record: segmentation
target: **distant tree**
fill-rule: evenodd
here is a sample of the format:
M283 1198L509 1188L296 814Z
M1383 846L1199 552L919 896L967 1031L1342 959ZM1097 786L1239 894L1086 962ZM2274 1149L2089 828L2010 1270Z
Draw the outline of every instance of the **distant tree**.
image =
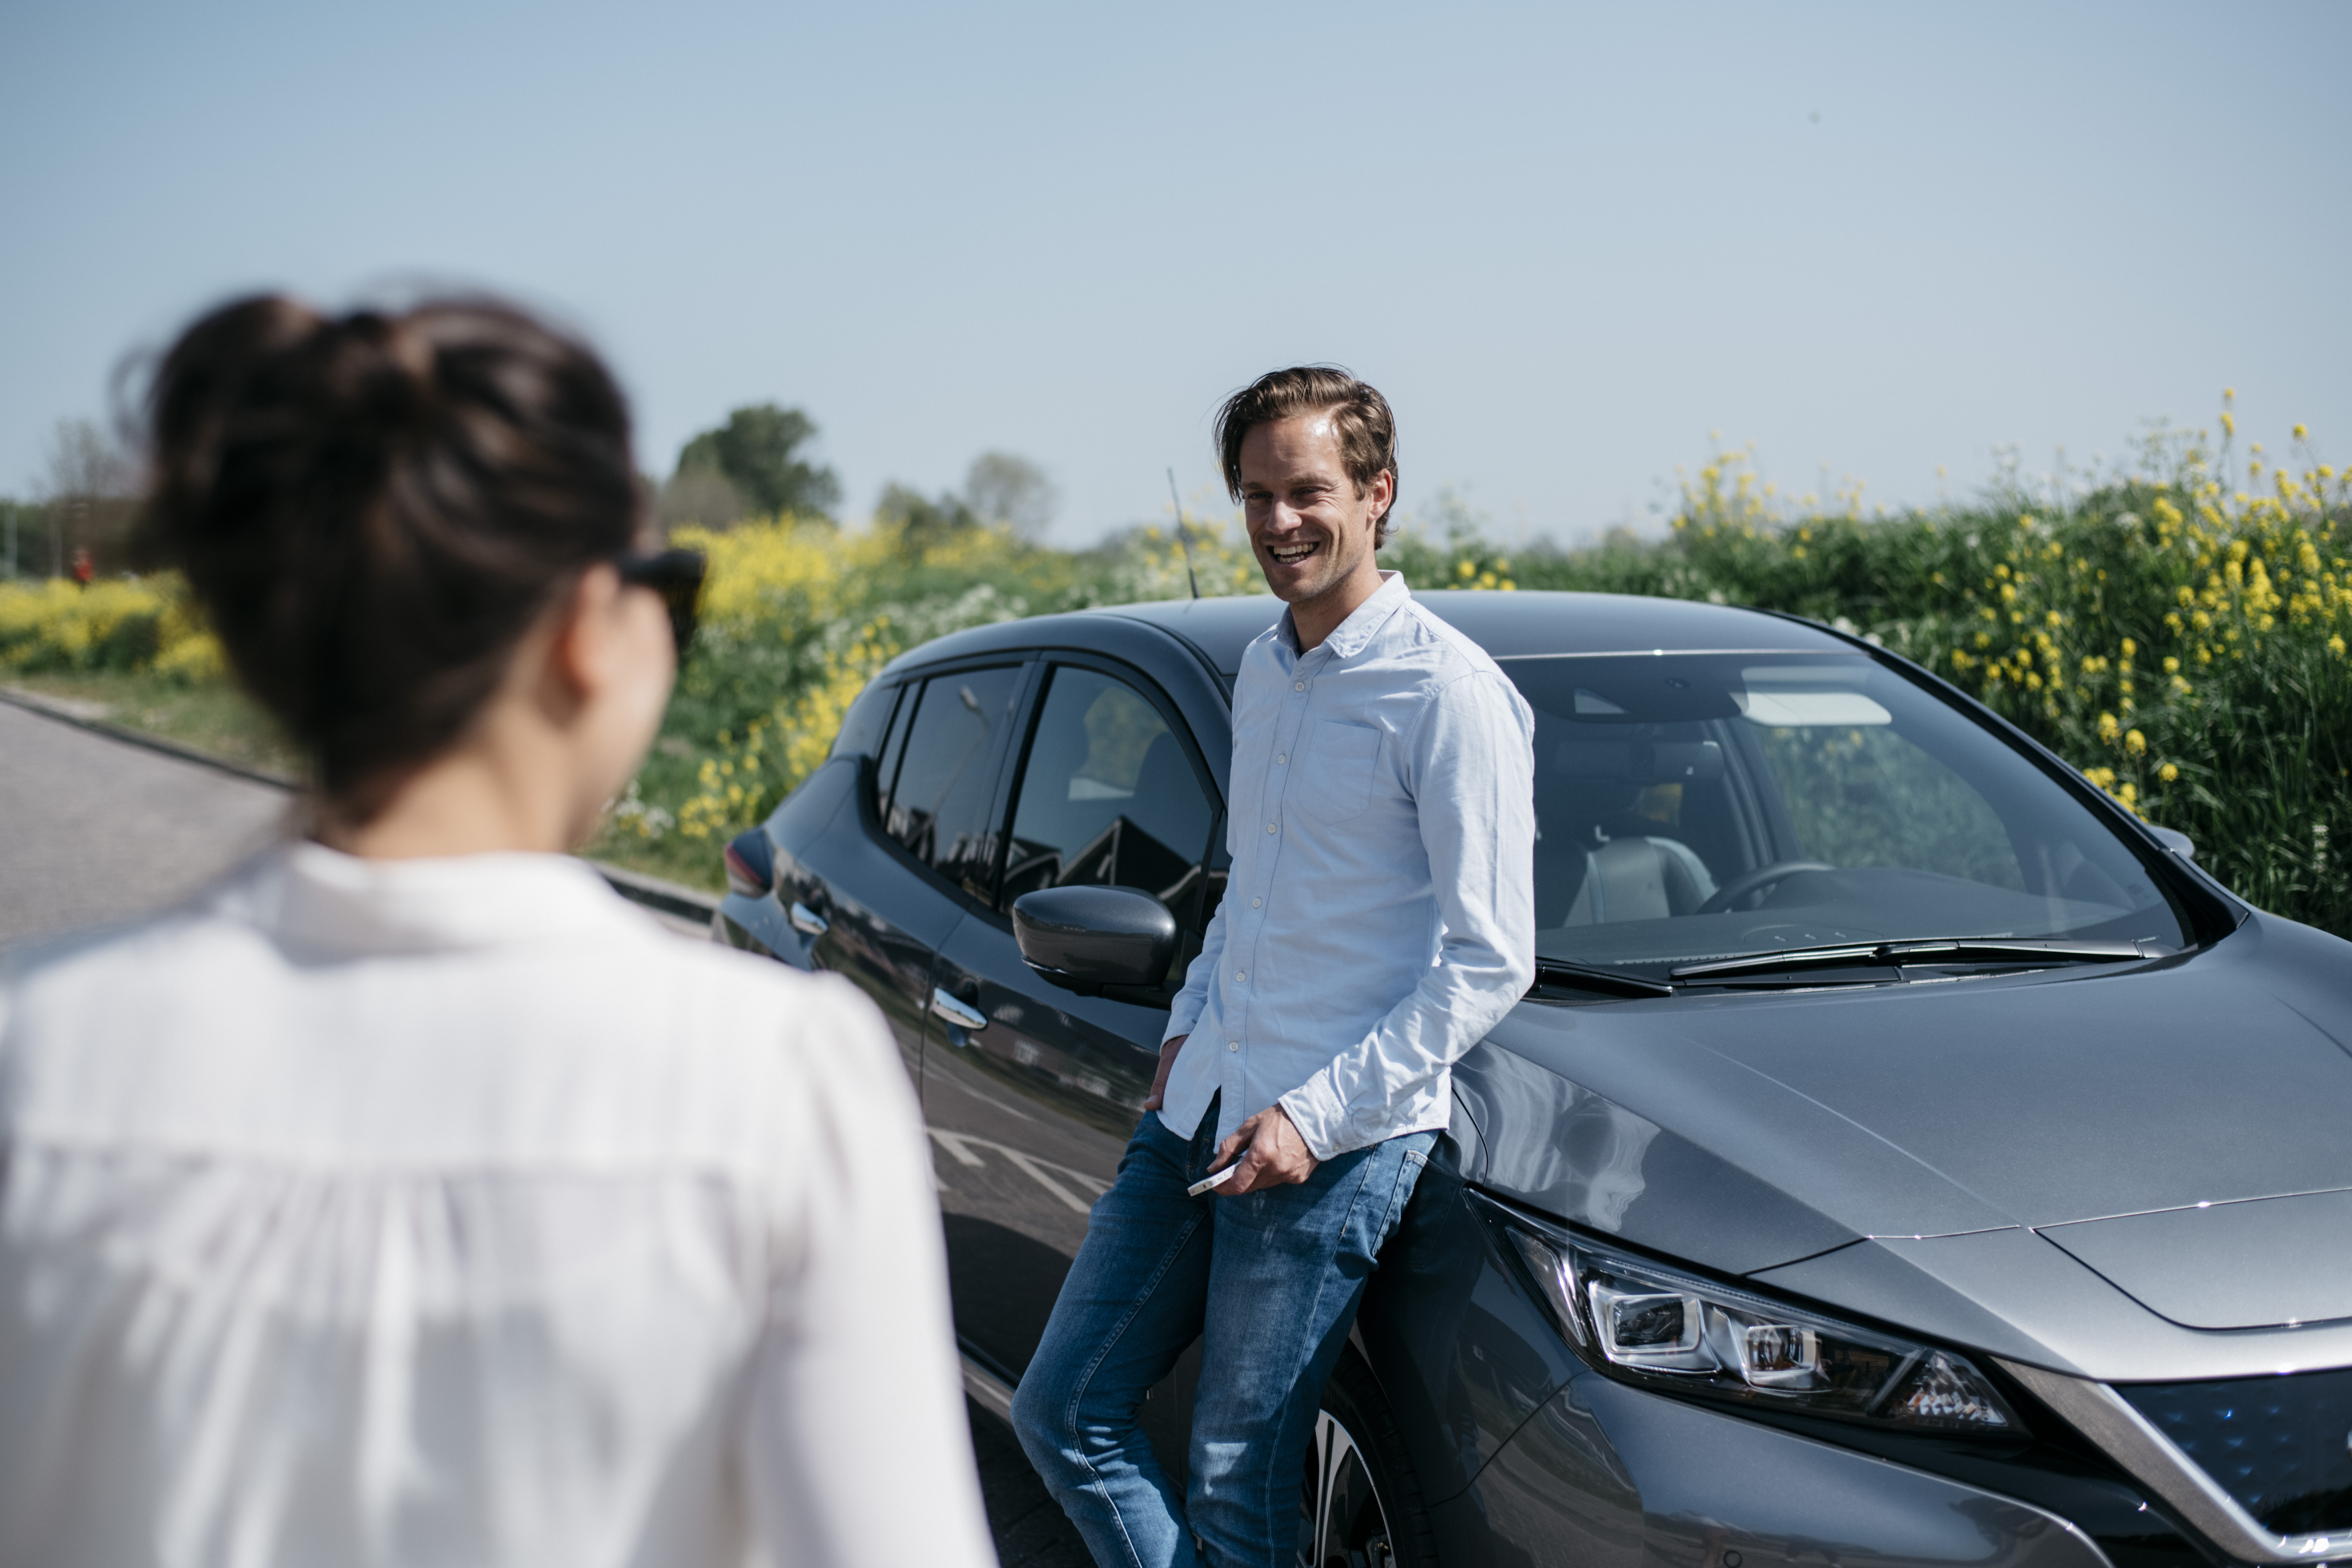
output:
M980 526L981 521L964 499L949 491L933 500L910 488L893 482L887 484L874 510L877 525L897 531L903 550L919 558L956 533Z
M1058 489L1039 466L1015 454L991 451L975 458L967 473L962 498L969 510L982 522L1009 525L1022 537L1033 541L1042 536L1059 507Z
M65 575L69 548L88 550L111 566L120 565L123 542L131 521L137 468L134 459L98 423L86 419L59 419L44 448L45 497L49 540L49 576Z
M819 433L816 425L803 410L764 404L733 409L723 426L694 437L680 452L677 474L712 473L723 478L755 512L829 517L841 498L839 480L831 469L795 455Z
M658 490L657 513L665 528L691 523L716 529L724 529L751 514L752 509L734 485L722 474L711 468L683 468Z
M45 509L37 504L0 498L0 579L14 579L21 574L23 568L23 543L26 537L38 532L45 524Z

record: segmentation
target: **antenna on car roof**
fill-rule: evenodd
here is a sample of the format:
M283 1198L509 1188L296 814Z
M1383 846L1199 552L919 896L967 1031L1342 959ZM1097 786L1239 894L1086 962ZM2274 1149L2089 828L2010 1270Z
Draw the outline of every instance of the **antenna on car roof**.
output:
M1167 471L1172 500L1176 508L1176 523L1180 542L1185 560L1192 598L1197 600L1200 596L1196 575L1189 547L1189 538L1175 478L1171 467Z

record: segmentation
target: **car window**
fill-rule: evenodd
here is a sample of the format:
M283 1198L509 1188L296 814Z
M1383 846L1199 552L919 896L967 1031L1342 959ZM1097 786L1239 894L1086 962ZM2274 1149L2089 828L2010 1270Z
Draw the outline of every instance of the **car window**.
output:
M887 831L907 848L975 897L986 900L992 895L994 843L988 818L1002 745L1020 689L1021 667L1012 666L955 672L929 679L916 700L884 819Z
M1161 898L1189 927L1206 923L1201 897L1215 807L1162 711L1129 683L1092 668L1061 665L1053 671L1026 760L1013 813L1002 904L1036 889L1069 884L1109 884L1141 889Z
M892 715L898 691L894 683L877 680L869 683L850 705L828 754L828 758L846 755L877 756L884 727Z
M887 824L894 784L916 705L919 685L910 685L892 694L897 698L887 738L878 754L875 778L874 804L877 820Z
M1948 703L1863 655L1688 655L1506 659L1502 664L1536 711L1538 952L1549 958L1615 966L1669 965L1790 947L1846 942L1957 937L2076 937L2185 943L2184 927L2143 863L2102 820L2022 755Z

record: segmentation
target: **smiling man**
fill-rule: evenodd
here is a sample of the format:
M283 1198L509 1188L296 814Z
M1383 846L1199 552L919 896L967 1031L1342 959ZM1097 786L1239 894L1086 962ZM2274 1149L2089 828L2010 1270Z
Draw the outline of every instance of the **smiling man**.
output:
M1289 1564L1298 1549L1300 1467L1323 1384L1345 1343L1365 1283L1450 1112L1449 1067L1521 996L1534 974L1532 715L1492 658L1413 600L1401 575L1377 566L1397 488L1393 416L1380 393L1339 370L1306 366L1271 373L1227 400L1217 419L1221 459L1268 585L1288 608L1245 652L1234 692L1229 888L1172 1010L1154 1089L1111 1188L1101 1199L1013 1406L1024 1447L1104 1565ZM1190 1492L1179 1500L1138 1421L1143 1397L1196 1336L1205 1342L1190 1447Z

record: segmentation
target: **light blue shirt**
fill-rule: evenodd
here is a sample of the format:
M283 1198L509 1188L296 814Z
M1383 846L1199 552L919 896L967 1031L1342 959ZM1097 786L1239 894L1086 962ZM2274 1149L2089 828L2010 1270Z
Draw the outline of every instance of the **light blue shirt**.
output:
M1234 692L1229 884L1162 1038L1192 1035L1173 1068L1160 1116L1172 1133L1192 1137L1213 1097L1219 1098L1218 1140L1278 1100L1318 1160L1450 1121L1450 1067L1523 995L1534 976L1532 712L1487 654L1415 602L1400 574L1383 572L1383 585L1315 649L1300 653L1288 613L1244 650Z

